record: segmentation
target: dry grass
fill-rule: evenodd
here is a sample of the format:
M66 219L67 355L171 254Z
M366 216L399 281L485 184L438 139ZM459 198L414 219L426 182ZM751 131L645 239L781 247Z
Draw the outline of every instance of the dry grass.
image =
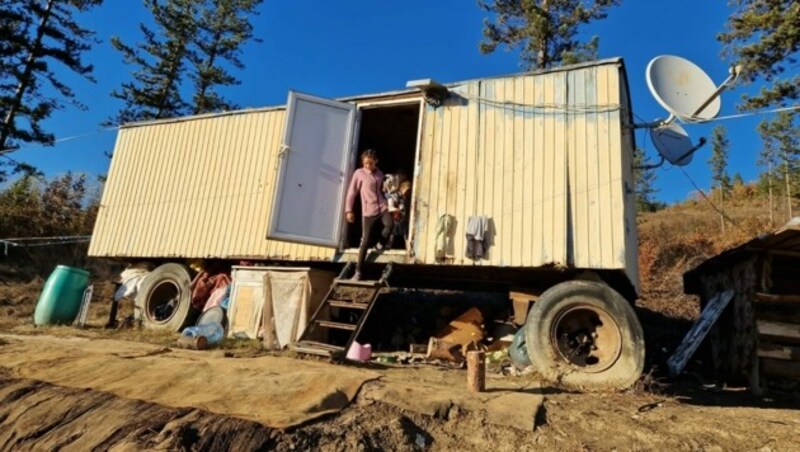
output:
M683 293L683 274L714 255L750 240L760 234L774 230L769 223L769 213L762 200L745 200L738 200L726 213L734 222L726 224L726 231L722 233L719 214L704 202L688 201L657 212L640 216L638 221L639 239L639 265L642 290L640 305L669 317L690 320L699 316L699 304L696 298Z

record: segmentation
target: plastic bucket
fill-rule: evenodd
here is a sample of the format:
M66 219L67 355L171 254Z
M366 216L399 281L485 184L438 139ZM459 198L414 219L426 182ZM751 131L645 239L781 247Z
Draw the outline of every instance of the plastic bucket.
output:
M81 269L60 265L50 274L45 284L34 313L34 324L38 326L57 324L69 324L73 322L79 312L84 292L88 285L90 273Z
M359 362L369 361L371 357L371 345L367 344L363 345L353 341L351 346L346 355L346 358L353 361L361 361Z

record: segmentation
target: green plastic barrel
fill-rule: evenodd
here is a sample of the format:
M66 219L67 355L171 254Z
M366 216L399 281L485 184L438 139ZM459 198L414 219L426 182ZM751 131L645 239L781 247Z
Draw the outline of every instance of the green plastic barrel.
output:
M57 324L69 324L73 322L79 312L84 292L88 285L90 273L81 269L58 265L51 274L45 284L34 313L34 323L38 326Z

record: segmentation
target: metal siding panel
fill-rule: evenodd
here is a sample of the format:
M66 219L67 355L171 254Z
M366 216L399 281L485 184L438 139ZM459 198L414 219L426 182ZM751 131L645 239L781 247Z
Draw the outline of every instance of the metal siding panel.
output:
M334 249L322 247L299 247L265 240L266 226L271 206L272 182L277 172L273 156L280 140L284 115L282 109L133 127L120 130L115 149L115 155L104 192L92 247L93 255L151 257L260 257L278 247L297 254L287 258L321 259L333 257Z
M586 206L583 210L585 217L584 224L587 226L582 237L584 241L580 245L582 256L578 264L580 267L597 268L602 262L603 233L601 221L604 211L602 204L609 201L601 196L602 185L608 183L603 177L602 164L601 160L606 159L608 154L608 149L603 145L604 141L602 136L598 136L599 115L594 114L592 136L588 146L584 150L584 163L586 178L586 183L581 201ZM586 100L589 105L598 105L597 91L603 88L597 78L596 68L589 68L581 71L588 76L586 90L589 95Z
M497 197L500 195L497 185L498 180L497 176L501 150L497 143L502 139L499 128L502 112L494 105L489 105L486 110L487 118L486 132L487 136L487 147L486 151L487 163L484 179L486 186L485 209L494 226L493 231L489 234L493 236L493 242L487 253L487 264L498 265L500 251L497 234L502 233L502 225L500 221ZM487 92L486 97L491 100L501 99L503 91L502 80L493 80L486 83Z
M532 262L533 250L533 222L537 220L534 214L533 197L534 170L533 163L536 150L534 144L534 123L532 110L522 115L523 143L522 172L520 186L522 193L522 206L520 217L522 221L521 230L522 238L520 243L516 243L521 252L520 266L530 266ZM531 77L523 77L523 104L528 105L534 105L535 78Z
M448 203L450 196L451 162L452 152L454 111L451 105L440 109L441 114L442 132L441 163L439 175L439 193L438 200L437 219L442 214L452 215L453 213L448 208ZM446 247L444 251L446 257L450 255L450 248Z
M491 134L489 138L491 147L489 152L492 157L488 179L492 188L492 195L489 206L489 211L494 224L493 243L489 250L489 262L493 265L501 265L503 257L502 238L505 233L505 226L503 222L503 147L505 140L504 135L505 131L503 117L505 113L503 107L493 106L492 121L489 128ZM494 95L492 99L497 102L505 101L506 88L504 79L498 79L493 83L494 89Z
M546 114L544 118L544 183L542 195L543 197L543 214L542 219L544 223L542 227L543 251L541 262L554 262L554 252L553 241L555 237L554 230L555 220L554 201L553 194L555 187L554 168L555 160L554 154L555 148L555 140L554 131L555 127L553 118L551 114ZM544 76L544 103L552 106L555 102L555 94L554 77L549 74Z
M625 220L624 161L623 156L624 150L621 136L624 130L622 119L619 70L617 66L605 66L604 69L607 74L607 89L609 105L616 107L609 111L609 150L607 159L609 163L609 179L610 183L606 186L610 210L607 223L608 233L613 244L604 254L604 260L603 264L606 268L625 267L625 252L626 248L625 235Z
M512 103L510 108L506 107L502 109L503 130L502 159L499 169L501 173L499 180L502 188L500 201L502 208L502 214L503 230L502 234L498 234L498 243L502 245L501 250L500 264L505 266L512 265L513 220L514 214L513 179L514 135L514 121L516 116L513 105L515 97L514 78L504 78L504 93L503 102Z
M150 204L154 186L162 182L158 179L151 181L149 179L153 173L153 168L156 157L161 151L158 140L150 133L144 132L142 137L144 142L144 147L149 149L155 147L157 152L148 152L144 153L144 164L139 169L139 176L134 182L139 184L139 190L131 190L131 196L129 202L131 206L128 217L136 222L143 222L142 227L133 228L127 236L131 239L124 248L132 255L144 255L144 247L150 246L147 240L151 223L146 206Z
M133 223L126 223L123 218L129 218L133 208L132 201L135 194L131 186L131 180L136 180L137 175L142 169L137 166L132 166L134 154L138 144L142 142L143 136L142 132L131 131L127 145L131 147L117 150L123 158L119 167L129 169L130 172L120 171L123 183L118 184L119 190L115 192L115 196L109 201L110 211L110 225L108 245L109 255L119 254L128 247L128 242L123 240L130 237L130 228ZM116 188L112 186L108 188Z
M624 216L620 209L619 197L611 189L612 184L617 184L621 181L620 164L618 160L613 163L609 160L618 158L620 146L619 139L618 113L608 110L618 103L618 99L613 99L612 94L617 86L610 85L617 80L612 80L611 66L598 67L598 98L600 105L607 107L607 111L600 116L601 139L604 146L600 151L601 158L599 168L600 174L600 186L598 203L602 201L601 221L599 230L602 247L598 266L605 268L613 268L617 264L614 258L615 252L620 241L614 233L615 226Z
M263 163L260 169L262 176L262 195L258 200L254 209L258 214L253 222L253 237L258 237L257 246L252 249L259 255L268 256L270 253L271 242L265 238L267 231L269 207L272 201L275 182L273 175L274 159L273 146L273 142L275 138L274 125L277 122L283 123L284 115L265 115L265 125L259 137L259 153L264 155Z
M524 186L522 179L524 172L524 109L515 109L513 123L513 151L511 160L512 170L512 178L511 187L513 194L512 227L510 264L514 266L522 265L523 218L524 214L523 197ZM515 77L514 82L514 102L518 105L524 105L524 77Z
M435 120L433 119L432 108L426 104L423 109L424 118L422 122L422 138L420 146L420 153L418 165L415 169L416 189L413 195L415 199L415 208L414 241L413 246L416 257L422 262L426 262L427 250L428 220L430 209L431 179L432 173L433 135Z
M238 181L238 193L235 204L230 214L231 228L233 232L228 240L228 255L234 255L243 249L242 240L248 229L248 221L244 218L248 212L252 212L248 208L251 199L254 195L257 182L257 175L254 170L258 155L254 147L255 116L250 115L243 118L242 142L242 155L246 155L250 158L242 158L239 166L241 170L241 176Z
M554 116L554 147L553 156L554 184L551 198L553 202L552 251L552 263L567 265L566 253L567 229L567 208L568 204L567 197L567 139L566 116L562 111ZM567 102L566 95L566 71L551 75L554 79L554 99L556 105L565 106Z
M118 187L105 184L103 190L101 201L96 222L94 226L88 254L91 256L105 255L104 250L108 249L109 239L114 235L105 232L113 229L109 226L113 217L112 212L111 202L115 197L115 193ZM121 130L118 134L115 144L113 154L108 172L109 177L118 177L122 170L121 163L121 159L125 156L118 153L124 146L125 141L130 139L130 135Z
M452 215L455 220L452 234L450 236L449 247L446 251L447 256L454 259L457 253L456 249L458 244L457 237L459 233L465 226L462 218L457 210L457 198L459 194L459 181L458 176L460 145L460 137L461 129L460 124L462 107L458 102L451 106L448 106L444 113L448 118L449 139L447 151L447 165L446 172L443 176L446 182L446 193L445 210L447 214Z
M543 226L546 219L544 207L546 181L545 180L545 163L547 155L544 114L535 114L534 129L535 146L534 151L534 165L533 198L534 212L532 224L533 250L530 262L531 266L539 265L545 261L545 241L546 231ZM545 77L534 77L535 85L535 105L543 105L545 101Z

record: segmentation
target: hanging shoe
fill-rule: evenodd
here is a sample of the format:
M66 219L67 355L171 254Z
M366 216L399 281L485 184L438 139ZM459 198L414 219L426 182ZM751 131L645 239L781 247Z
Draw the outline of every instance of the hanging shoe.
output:
M362 278L362 276L360 272L356 271L350 279L350 281L360 281Z

